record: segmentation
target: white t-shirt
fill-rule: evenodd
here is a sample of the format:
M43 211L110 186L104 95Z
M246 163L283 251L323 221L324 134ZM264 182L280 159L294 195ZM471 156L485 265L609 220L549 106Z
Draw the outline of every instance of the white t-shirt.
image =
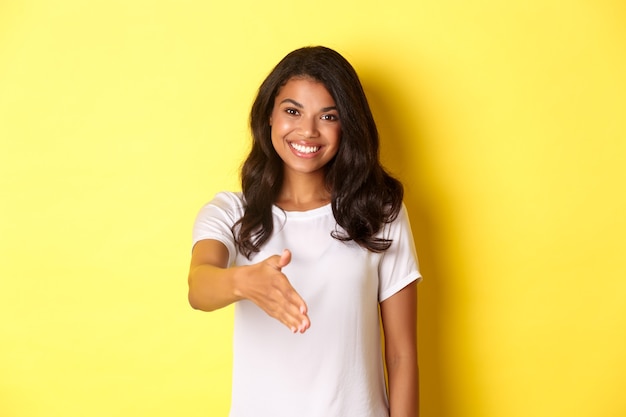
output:
M200 210L193 229L193 243L205 239L216 239L228 247L230 265L245 265L259 262L286 249L292 251L292 260L282 271L307 304L311 327L303 334L293 332L246 299L235 304L235 315L231 417L385 417L389 415L382 360L378 304L415 280L421 280L409 222L404 205L394 222L385 226L381 234L393 240L392 246L384 253L373 253L352 242L340 242L330 235L338 228L330 205L303 212L287 212L273 206L274 233L250 261L237 251L230 227L243 215L242 193L218 193L214 199Z

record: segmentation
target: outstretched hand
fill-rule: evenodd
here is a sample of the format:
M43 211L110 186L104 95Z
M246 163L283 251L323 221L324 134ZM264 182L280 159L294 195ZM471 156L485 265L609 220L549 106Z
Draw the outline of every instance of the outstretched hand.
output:
M274 255L259 263L250 266L250 277L247 281L246 297L257 305L269 315L284 324L294 333L298 332L303 333L310 327L310 323L306 303L295 290L285 275L280 271L291 262L291 254L290 250L284 250L281 255Z

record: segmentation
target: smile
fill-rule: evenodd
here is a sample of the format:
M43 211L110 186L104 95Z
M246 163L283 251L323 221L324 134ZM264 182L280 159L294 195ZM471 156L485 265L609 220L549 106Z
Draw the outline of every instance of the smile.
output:
M298 152L304 154L311 154L316 152L320 150L321 146L306 146L294 143L289 143L290 146Z

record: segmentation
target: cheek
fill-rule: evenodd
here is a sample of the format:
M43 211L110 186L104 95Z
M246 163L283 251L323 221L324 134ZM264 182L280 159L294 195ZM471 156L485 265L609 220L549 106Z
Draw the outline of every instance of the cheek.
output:
M276 133L283 134L293 129L293 127L289 120L286 120L283 118L278 117L273 119L273 122L271 126L272 129L272 133Z
M334 127L333 129L329 131L329 137L332 137L336 145L339 146L340 141L341 143L342 132L340 127Z

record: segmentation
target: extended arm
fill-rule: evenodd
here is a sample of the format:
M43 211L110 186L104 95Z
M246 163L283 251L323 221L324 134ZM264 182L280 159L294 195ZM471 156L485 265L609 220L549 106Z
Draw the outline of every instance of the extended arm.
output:
M417 283L413 282L381 303L381 314L385 338L385 358L388 374L390 413L390 417L417 417L419 413L419 395L417 353Z
M285 266L290 262L291 256L290 252L286 251L280 256L274 255L259 263L246 266L228 267L228 251L225 245L216 240L207 239L197 242L193 249L188 281L189 289L188 297L190 304L193 308L205 311L212 311L226 306L243 299L247 299L255 303L269 315L280 321L293 331L303 332L311 325L308 318L306 304L293 288L281 270Z

